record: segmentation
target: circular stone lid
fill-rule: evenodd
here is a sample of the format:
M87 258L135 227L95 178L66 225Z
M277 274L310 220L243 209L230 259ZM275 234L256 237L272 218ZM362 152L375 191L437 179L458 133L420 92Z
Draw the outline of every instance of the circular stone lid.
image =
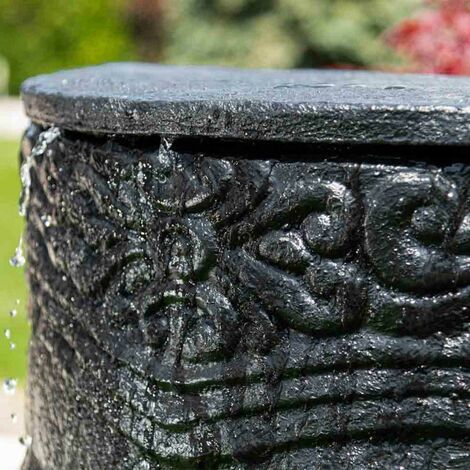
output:
M115 63L39 76L26 80L22 87L22 95L27 115L36 122L84 132L98 133L185 136L301 142L392 143L397 144L470 144L470 79L428 75L404 75L358 71L298 70L245 70L215 67L169 66L134 63Z

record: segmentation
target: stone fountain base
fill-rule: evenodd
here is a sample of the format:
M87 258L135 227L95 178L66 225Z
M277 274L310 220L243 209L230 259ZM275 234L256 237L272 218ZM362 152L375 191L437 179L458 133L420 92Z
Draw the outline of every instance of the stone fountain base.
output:
M468 143L452 142L453 126L463 126L464 116L456 110L441 117L450 130L439 135L431 131L443 109L391 104L392 93L405 94L411 78L333 73L328 88L321 72L302 72L301 79L284 71L265 76L278 99L259 90L256 100L240 83L262 81L264 72L235 73L233 90L224 71L192 69L194 101L167 97L178 69L114 66L60 74L27 82L24 89L27 110L36 122L25 135L23 159L31 164L31 185L27 211L28 270L33 328L30 356L28 428L33 440L24 470L120 468L125 469L192 468L244 469L379 468L463 468L470 458L470 346L468 307L470 303L470 217ZM334 87L345 89L363 105L322 104ZM364 107L380 111L377 123L364 127ZM222 81L231 92L224 98L211 96ZM364 76L369 91L351 85ZM331 127L314 133L316 119ZM252 122L254 109L267 115ZM198 102L199 93L208 93L208 102ZM112 88L122 71L124 84ZM143 95L131 99L127 87Z

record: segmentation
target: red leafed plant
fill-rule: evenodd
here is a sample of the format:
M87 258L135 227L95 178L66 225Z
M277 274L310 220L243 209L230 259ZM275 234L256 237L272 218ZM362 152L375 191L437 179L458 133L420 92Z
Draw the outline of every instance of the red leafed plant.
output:
M389 32L387 36L387 42L396 50L411 58L413 64L413 71L460 75L470 75L470 2L466 0L428 0L427 2L432 8L423 11L415 17L404 20Z

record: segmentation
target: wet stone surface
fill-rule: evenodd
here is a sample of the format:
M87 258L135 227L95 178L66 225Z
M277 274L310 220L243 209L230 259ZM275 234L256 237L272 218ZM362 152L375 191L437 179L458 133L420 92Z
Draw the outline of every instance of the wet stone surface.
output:
M311 70L247 70L213 67L164 66L130 63L117 63L60 72L28 79L22 86L22 96L27 114L35 121L75 131L116 134L194 136L250 140L273 140L287 142L337 142L413 144L470 144L470 82L467 78L426 75L403 75L374 72Z
M470 174L465 147L273 144L267 142L164 136L95 135L33 124L24 137L23 159L28 165L30 186L23 196L27 221L25 237L32 323L27 436L32 436L23 470L123 469L128 470L179 469L466 469L470 460Z

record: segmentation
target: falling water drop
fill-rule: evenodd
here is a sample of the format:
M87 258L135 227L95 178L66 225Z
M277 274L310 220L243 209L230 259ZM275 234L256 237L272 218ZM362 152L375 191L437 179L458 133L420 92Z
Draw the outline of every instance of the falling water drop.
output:
M21 235L17 248L15 249L15 253L11 259L10 260L10 265L14 267L19 267L17 268L24 266L25 262L25 258L23 252L23 247L22 249L23 242L22 237Z
M19 438L19 443L27 448L29 448L32 444L32 437L28 435L26 435Z
M160 146L158 151L157 158L158 165L156 167L160 169L156 175L156 179L159 183L164 184L167 182L168 177L167 173L170 169L171 165L171 159L172 147L175 140L171 137L162 137Z
M50 227L52 222L52 217L49 215L42 215L40 218L42 222L46 228Z
M5 394L8 395L14 395L16 391L17 385L17 380L12 378L9 378L4 380L3 385L3 389Z
M11 337L11 330L9 329L5 329L4 332L4 336L8 339L12 338Z
M10 310L9 314L11 318L15 318L17 315L17 310L15 309L11 309L13 310Z
M174 142L174 138L169 136L163 136L161 141L161 145L162 145L164 150L166 151L171 150L172 147Z
M9 349L12 350L16 349L16 343L12 342L10 342Z
M16 414L14 413L13 412L10 416L10 420L11 420L13 424L16 424L18 420L18 418Z

